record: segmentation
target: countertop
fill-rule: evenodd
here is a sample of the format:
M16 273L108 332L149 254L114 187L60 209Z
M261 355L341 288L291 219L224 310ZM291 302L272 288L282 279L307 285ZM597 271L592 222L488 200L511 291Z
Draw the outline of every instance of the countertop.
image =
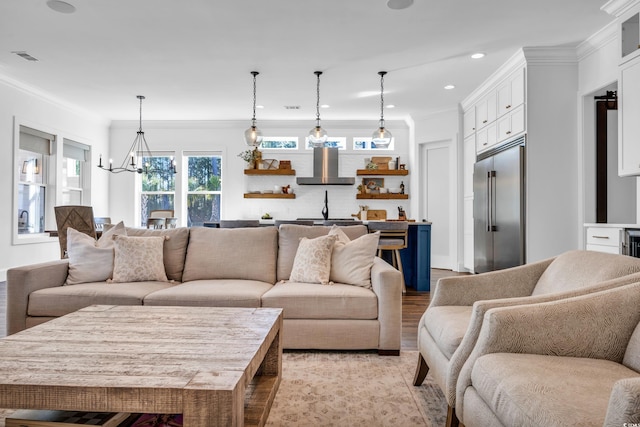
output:
M584 227L591 227L612 228L634 229L640 229L640 224L626 224L604 223L586 223L585 222Z

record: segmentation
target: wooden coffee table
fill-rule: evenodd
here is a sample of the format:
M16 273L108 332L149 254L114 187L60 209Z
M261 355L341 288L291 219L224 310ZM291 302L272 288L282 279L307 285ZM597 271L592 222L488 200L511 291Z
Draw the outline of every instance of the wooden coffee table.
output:
M281 380L282 360L281 328L282 309L124 306L91 306L0 340L0 408L79 410L83 411L184 414L184 426L212 426L261 425L265 423Z

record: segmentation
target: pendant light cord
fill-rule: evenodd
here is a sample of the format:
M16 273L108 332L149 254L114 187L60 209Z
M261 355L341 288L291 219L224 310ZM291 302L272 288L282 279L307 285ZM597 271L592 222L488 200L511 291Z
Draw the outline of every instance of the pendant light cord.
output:
M259 73L256 71L252 71L251 73L253 76L253 111L252 122L252 126L255 126L256 118L256 104L257 100L256 95L256 77Z
M384 127L384 76L385 76L387 72L385 71L380 71L378 74L380 75L380 79L381 95L380 94L381 104L380 106L381 110L381 117L380 119L381 127Z
M317 71L313 73L315 73L317 77L317 92L316 113L316 119L317 125L319 128L320 124L320 76L322 73L321 71Z
M140 96L137 96L140 101L139 112L139 133L142 133L142 100L146 97L138 95Z

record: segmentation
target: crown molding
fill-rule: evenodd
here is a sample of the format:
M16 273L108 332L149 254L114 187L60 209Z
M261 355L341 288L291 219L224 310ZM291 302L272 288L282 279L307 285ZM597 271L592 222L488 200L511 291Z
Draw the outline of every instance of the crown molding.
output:
M551 64L558 65L570 65L577 64L578 60L576 52L576 46L555 46L553 47L524 47L523 50L527 65Z
M618 17L624 14L637 5L640 4L640 0L610 0L601 7L601 10L611 15Z
M576 50L579 62L580 61L612 42L616 42L618 35L618 25L616 21L612 21L577 46Z

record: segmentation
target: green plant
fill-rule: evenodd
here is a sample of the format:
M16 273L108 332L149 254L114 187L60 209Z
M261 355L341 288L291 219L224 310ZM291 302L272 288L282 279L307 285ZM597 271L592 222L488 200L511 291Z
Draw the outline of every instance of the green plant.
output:
M249 163L256 160L257 156L257 150L253 149L248 149L238 154L238 157L242 158L245 162Z

